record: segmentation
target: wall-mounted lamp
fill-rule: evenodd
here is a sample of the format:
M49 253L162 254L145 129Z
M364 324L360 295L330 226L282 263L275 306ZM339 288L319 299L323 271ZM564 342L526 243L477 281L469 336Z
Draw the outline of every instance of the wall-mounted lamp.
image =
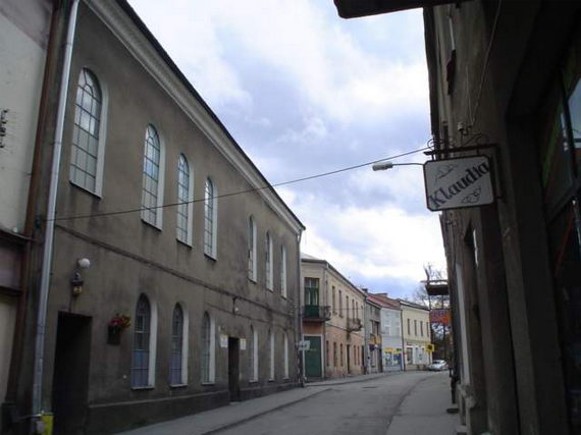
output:
M232 302L232 313L236 315L238 313L239 309L239 307L237 305L237 301L238 297L234 296Z
M372 165L372 167L373 171L377 171L390 169L394 167L395 166L411 166L409 165L423 166L423 163L396 163L389 161L385 161L383 162L379 162Z
M72 292L75 297L81 294L83 290L83 286L84 282L81 272L81 270L90 268L91 263L88 258L82 258L77 260L77 264L72 276L71 280Z

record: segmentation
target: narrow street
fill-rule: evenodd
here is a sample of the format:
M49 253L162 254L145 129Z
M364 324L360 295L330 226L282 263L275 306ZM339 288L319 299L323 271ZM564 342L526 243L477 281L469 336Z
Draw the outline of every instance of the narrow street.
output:
M135 435L148 435L170 433L174 435L215 433L237 435L251 435L267 434L288 435L306 432L323 435L329 434L392 435L421 434L441 435L452 434L459 423L457 415L446 414L446 409L451 407L448 373L408 372L365 377L361 377L310 384L305 388L239 403L188 417L139 429L125 433Z

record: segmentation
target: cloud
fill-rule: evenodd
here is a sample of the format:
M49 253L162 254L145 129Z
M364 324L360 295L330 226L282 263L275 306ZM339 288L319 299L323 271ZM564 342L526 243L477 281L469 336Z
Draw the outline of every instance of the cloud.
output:
M345 207L339 204L330 203L318 196L306 194L298 195L286 188L279 190L280 194L303 221L307 228L302 245L303 251L318 258L326 259L345 275L360 281L402 280L418 282L424 278L423 265L430 263L438 265L438 261L443 257L443 246L439 226L439 218L437 214L419 214L407 213L395 204L383 204L372 207Z

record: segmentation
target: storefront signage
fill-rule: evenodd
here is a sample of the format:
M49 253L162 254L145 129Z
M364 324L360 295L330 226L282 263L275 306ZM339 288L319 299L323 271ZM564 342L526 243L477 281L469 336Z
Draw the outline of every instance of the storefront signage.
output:
M432 211L470 207L475 207L493 203L494 197L491 174L491 165L488 157L484 156L429 161L424 164L424 172L427 208Z

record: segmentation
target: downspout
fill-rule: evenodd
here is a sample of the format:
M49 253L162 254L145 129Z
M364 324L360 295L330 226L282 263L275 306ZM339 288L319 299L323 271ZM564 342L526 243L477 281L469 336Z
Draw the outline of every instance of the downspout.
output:
M32 398L32 415L38 422L42 409L42 387L44 363L44 351L49 292L54 238L54 221L56 214L56 205L62 144L64 128L65 113L72 57L74 37L76 25L79 0L73 0L70 15L64 51L63 69L61 80L54 139L52 166L49 188L46 222L45 237L41 275L35 346L33 393Z
M39 108L33 160L28 195L24 236L27 240L21 270L21 291L17 311L13 339L13 348L10 365L5 401L11 406L15 406L17 399L17 393L20 377L25 330L27 319L27 309L31 270L32 246L35 236L35 226L40 179L42 155L42 136L47 124L49 84L53 82L55 67L57 63L56 43L58 22L57 13L53 7L47 50Z
M298 305L297 316L298 326L297 330L299 338L297 342L299 351L298 358L298 367L299 383L301 387L305 387L304 366L304 351L301 346L302 342L304 341L303 334L302 305L301 306L302 282L302 271L301 264L302 266L300 244L302 236L302 232L299 232L297 237L298 263L297 271L298 279Z

